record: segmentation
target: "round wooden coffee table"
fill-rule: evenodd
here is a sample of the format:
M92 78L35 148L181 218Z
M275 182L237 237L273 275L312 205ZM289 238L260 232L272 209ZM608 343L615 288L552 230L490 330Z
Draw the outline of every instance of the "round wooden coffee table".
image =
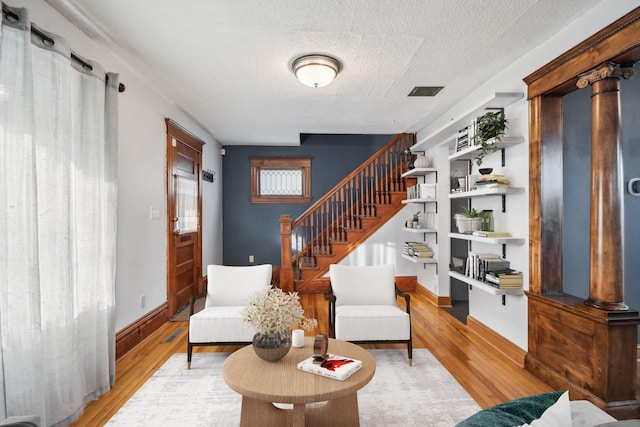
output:
M344 381L340 381L297 370L297 363L305 359L313 354L313 337L306 337L304 348L292 348L284 358L276 362L267 362L257 357L251 345L242 348L230 355L224 363L222 370L224 380L230 388L242 395L241 426L359 426L357 391L364 386L372 379L375 372L375 360L370 352L356 345L344 341L329 339L328 353L361 360L363 364L362 368ZM293 409L280 409L272 403L293 404ZM313 403L326 401L326 404L308 405Z

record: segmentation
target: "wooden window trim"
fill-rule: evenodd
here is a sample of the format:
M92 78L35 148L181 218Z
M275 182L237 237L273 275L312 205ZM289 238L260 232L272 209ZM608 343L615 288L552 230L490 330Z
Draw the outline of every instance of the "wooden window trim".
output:
M251 171L251 203L310 203L312 198L311 195L311 157L291 158L280 157L278 158L250 157ZM267 169L292 170L300 170L302 173L302 188L303 194L299 196L272 195L268 196L261 195L259 191L260 187L260 171Z

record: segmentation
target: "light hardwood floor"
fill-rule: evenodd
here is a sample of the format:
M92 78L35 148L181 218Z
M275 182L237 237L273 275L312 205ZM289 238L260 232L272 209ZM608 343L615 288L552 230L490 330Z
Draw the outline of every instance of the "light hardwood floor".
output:
M448 370L477 402L483 408L523 396L550 391L550 387L522 368L517 366L469 332L464 325L447 313L433 306L422 292L411 292L411 306L414 348L427 348ZM152 374L174 353L185 353L185 368L188 322L169 322L133 350L116 362L116 382L113 388L98 400L88 404L85 410L74 426L103 426ZM303 294L301 300L307 317L316 317L319 322L317 333L327 333L327 307L322 295ZM230 352L238 347L227 346L223 347L195 347L193 358L197 358L199 352L215 351ZM389 348L390 346L369 345L368 348ZM396 345L406 351L407 346ZM176 334L171 342L165 341Z

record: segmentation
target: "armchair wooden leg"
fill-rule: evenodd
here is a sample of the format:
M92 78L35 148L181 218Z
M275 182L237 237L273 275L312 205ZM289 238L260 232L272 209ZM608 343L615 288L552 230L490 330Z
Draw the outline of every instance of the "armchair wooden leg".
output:
M189 371L191 367L192 353L192 345L189 341L188 345L187 362L187 368Z
M410 340L408 343L408 358L409 366L412 366L412 343Z

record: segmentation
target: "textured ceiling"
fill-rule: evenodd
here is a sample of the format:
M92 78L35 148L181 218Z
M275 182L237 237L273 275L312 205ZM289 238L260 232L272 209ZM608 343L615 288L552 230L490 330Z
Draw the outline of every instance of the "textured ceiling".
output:
M210 0L46 0L90 37L104 42L111 51L207 130L222 144L298 145L300 133L387 134L417 131L436 118L488 77L548 38L595 4L597 0ZM291 64L297 57L311 53L325 53L337 58L343 66L335 82L323 88L309 88L298 82L291 71ZM415 86L445 86L435 98L407 96Z

